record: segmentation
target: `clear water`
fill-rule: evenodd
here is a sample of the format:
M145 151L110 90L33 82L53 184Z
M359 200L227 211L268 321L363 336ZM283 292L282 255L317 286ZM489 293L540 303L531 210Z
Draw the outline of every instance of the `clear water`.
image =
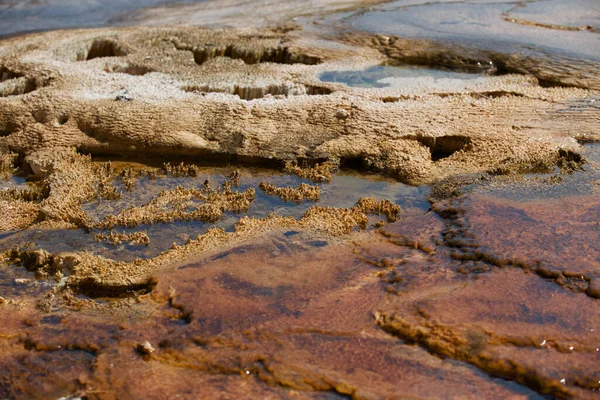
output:
M548 0L544 1L540 1L518 4L506 15L509 19L514 18L530 22L568 27L588 27L600 29L600 2L593 0Z
M320 79L325 82L332 82L343 83L351 87L380 88L391 86L388 78L404 78L411 79L427 77L435 80L442 79L455 79L466 80L480 78L484 74L465 73L436 69L412 66L399 66L380 65L367 68L363 70L337 71L328 71L321 74Z
M582 155L586 161L580 171L566 172L558 168L553 171L539 174L523 174L524 181L519 182L510 181L505 183L499 182L489 187L479 189L480 192L503 198L515 200L552 200L577 196L588 196L600 193L600 142L584 144Z
M300 204L286 202L275 196L266 195L258 187L262 180L280 187L290 186L297 187L303 182L313 184L297 177L266 169L225 166L223 167L203 167L197 177L160 177L154 180L143 178L137 179L132 191L124 191L119 182L115 180L115 186L122 192L122 198L117 200L93 200L82 207L92 219L99 220L110 214L116 214L123 209L142 206L164 190L174 189L178 186L189 188L202 188L207 179L213 188L219 187L230 175L234 170L240 171L240 185L231 189L242 192L251 187L256 188L256 199L252 202L248 212L240 215L229 212L224 214L222 219L213 225L196 221L165 224L142 225L132 229L116 228L115 232L126 232L147 231L150 241L149 246L124 244L114 245L94 240L94 234L109 231L95 231L87 234L83 229L55 230L29 229L23 232L0 236L0 252L19 245L33 248L42 248L51 252L87 251L115 260L132 261L137 258L151 258L170 248L172 244L182 245L214 226L232 231L236 222L243 216L263 218L272 213L282 216L291 216L299 219L311 207L315 205L335 207L353 207L361 197L374 197L378 200L387 199L400 205L402 209L411 212L426 212L430 206L427 198L429 191L428 187L413 187L376 175L366 175L351 171L343 171L335 175L330 183L318 184L321 191L320 201L305 201ZM128 163L119 163L119 167L127 167ZM132 163L130 166L134 168L141 165Z
M22 33L56 29L77 28L85 28L121 25L125 24L140 9L162 5L176 5L200 2L205 0L179 0L175 1L167 0L48 0L41 1L23 0L1 0L0 5L0 37Z
M19 188L23 188L27 186L27 183L25 178L17 176L12 176L8 178L10 179L4 179L0 178L0 191L7 190L19 187Z
M466 2L437 2L396 0L371 9L364 13L358 13L346 20L350 27L379 34L393 35L399 37L443 40L503 52L550 53L567 55L596 61L600 61L600 42L598 33L586 30L582 31L549 29L509 22L511 13L528 12L527 19L550 24L558 22L547 10L547 1L529 1L523 9L512 1L493 1L477 0ZM556 9L569 9L573 20L597 24L599 16L594 14L594 10L598 10L598 0L578 0L574 6L570 0L554 0L551 5ZM580 16L590 14L589 18Z

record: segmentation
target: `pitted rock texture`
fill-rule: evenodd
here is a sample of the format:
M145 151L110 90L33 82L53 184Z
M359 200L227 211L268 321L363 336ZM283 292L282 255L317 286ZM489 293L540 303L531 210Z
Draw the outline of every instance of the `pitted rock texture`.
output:
M0 100L0 149L25 155L45 149L74 148L90 154L176 154L209 158L279 162L302 159L357 162L410 183L428 183L451 175L487 171L504 173L551 166L560 158L559 147L579 150L573 137L597 135L597 121L584 119L579 131L568 131L555 121L552 112L568 99L589 97L596 92L584 89L542 88L534 77L515 75L484 77L457 88L453 84L412 88L363 89L319 81L318 75L327 69L355 67L381 61L383 55L368 41L353 48L318 47L318 41L298 43L298 33L281 31L183 28L132 29L53 32L2 41L0 45L3 96Z

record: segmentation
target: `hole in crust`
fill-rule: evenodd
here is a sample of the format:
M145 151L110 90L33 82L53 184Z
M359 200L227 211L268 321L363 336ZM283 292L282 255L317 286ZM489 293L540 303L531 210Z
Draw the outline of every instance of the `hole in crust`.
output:
M133 297L149 293L156 287L157 283L154 279L150 279L146 282L138 283L106 284L102 284L91 278L80 282L79 281L74 289L79 293L89 297L93 299L104 298L120 299L124 298Z
M364 157L360 156L353 157L340 157L340 168L345 169L349 169L357 171L364 171L368 169L368 166L366 162Z
M200 65L211 59L218 57L227 57L233 59L239 59L243 61L247 64L255 64L268 62L282 64L298 64L313 65L320 64L322 61L320 57L313 56L305 54L292 52L289 47L255 48L241 48L233 44L224 47L220 47L210 44L206 44L200 48L178 43L174 43L176 49L190 51L193 53L195 62Z
M16 121L15 119L5 118L0 118L0 137L5 137L9 136L19 129L20 126L14 121Z
M111 40L101 39L95 39L85 53L79 53L77 56L77 61L91 60L97 58L116 57L125 56L126 53L119 44Z
M0 83L21 77L23 77L23 75L21 74L0 66Z
M44 123L47 121L48 117L48 115L46 111L42 109L43 110L36 110L32 111L32 115L34 119L37 123Z
M109 73L122 73L131 75L136 76L141 76L154 71L151 69L143 66L137 65L109 65L107 64L104 68L105 71Z
M378 99L384 103L393 103L401 101L412 100L415 98L412 96L407 96L402 95L398 96L389 96Z
M17 127L13 122L7 120L5 121L0 121L0 137L6 137L10 135L15 131L16 131Z
M0 67L0 97L5 97L22 95L36 90L38 86L34 78L28 77L21 73L16 72L4 67Z
M430 149L432 161L437 161L449 157L455 153L466 148L471 142L470 138L457 135L447 135L449 136L431 137L418 137L417 140L423 145Z
M332 93L333 91L325 87L279 84L281 85L270 85L262 87L235 85L227 87L214 88L207 85L186 85L180 89L186 92L205 94L208 93L224 93L238 96L244 100L250 100L262 98L270 96L277 97L283 97L301 95L327 95Z
M306 86L306 94L311 95L329 95L333 93L333 90L330 89L326 87L318 86Z
M69 116L65 114L63 114L57 118L57 121L59 125L63 125L67 123L69 120Z

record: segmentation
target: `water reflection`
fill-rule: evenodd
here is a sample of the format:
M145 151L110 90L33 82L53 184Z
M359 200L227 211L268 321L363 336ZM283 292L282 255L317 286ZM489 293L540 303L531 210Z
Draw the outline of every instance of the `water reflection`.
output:
M262 168L241 168L234 166L217 167L199 167L197 177L186 177L161 176L155 179L145 177L136 179L134 187L128 192L116 178L115 185L121 194L121 198L114 200L95 199L83 205L83 209L93 220L98 221L109 215L116 215L122 210L146 205L162 192L180 187L202 189L206 181L210 182L211 187L216 188L223 184L234 171L240 171L240 183L233 190L243 192L250 188L256 188L256 197L244 215L257 218L265 218L271 213L283 216L291 216L299 220L310 207L315 205L346 208L353 207L361 197L373 197L379 200L387 199L401 206L403 210L412 210L425 213L429 207L427 199L429 187L412 187L378 175L367 175L352 171L344 171L334 175L330 183L318 184L321 195L318 201L304 201L299 204L283 201L279 197L266 194L257 187L263 180L279 187L297 187L305 181L297 177ZM34 228L0 237L0 251L18 246L30 248L41 248L51 252L75 252L88 251L111 259L130 262L138 258L146 259L154 257L167 250L174 244L183 245L214 226L231 231L242 215L226 211L220 220L214 224L197 221L179 221L138 226L134 228L116 228L115 232L131 233L145 231L150 239L149 245L124 243L115 245L95 240L94 236L102 231L87 232L82 229L51 230ZM118 170L124 168L140 168L140 163L114 162Z
M507 15L508 20L519 20L522 22L528 22L559 27L575 28L583 30L596 29L600 29L600 2L592 0L547 0L542 2L540 1L516 4Z
M0 37L22 33L56 29L75 28L85 28L122 25L126 24L136 12L140 9L162 5L175 5L195 3L205 0L132 0L47 0L42 1L28 0L2 0L0 4Z
M547 2L532 2L524 8L516 7L513 2L409 2L402 0L388 3L363 14L359 14L349 20L351 27L371 32L409 38L423 38L467 43L472 46L506 52L510 51L545 52L560 53L592 60L600 60L600 46L597 33L592 30L576 30L556 29L520 24L515 18L511 18L512 12L525 18L521 13L527 12L527 19L542 22L549 21L548 25L558 22L546 8ZM598 10L598 2L594 0L580 0L575 4L565 0L554 0L551 5L556 9L569 8L570 20L579 23L598 25L598 17L594 15L594 10Z
M585 198L596 196L600 189L600 142L586 143L581 153L585 162L577 170L556 168L550 171L540 171L541 173L524 174L522 181L499 181L489 187L479 188L480 192L496 197L518 201L553 201L578 197Z
M425 78L430 78L435 80L442 79L455 79L466 80L480 78L484 74L466 73L437 69L409 66L378 65L366 68L365 70L345 71L328 71L323 73L319 78L325 82L336 82L343 83L352 87L377 88L387 87L391 86L390 78L404 78L408 79Z
M25 188L27 187L27 183L25 178L17 176L11 176L4 180L1 176L0 179L0 191L13 189L14 188Z

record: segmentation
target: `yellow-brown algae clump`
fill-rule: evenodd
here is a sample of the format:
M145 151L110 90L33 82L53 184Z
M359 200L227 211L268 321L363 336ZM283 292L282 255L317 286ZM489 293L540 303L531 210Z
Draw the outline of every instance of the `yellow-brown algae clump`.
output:
M154 180L157 179L158 175L158 171L153 169L149 169L143 168L139 171L138 176L139 178L146 177L150 180Z
M42 209L41 220L56 222L66 222L81 226L86 224L87 216L81 209L81 204L97 196L99 182L106 176L106 168L97 166L91 161L91 157L79 155L72 149L53 149L39 151L28 155L25 159L35 176L44 179L44 183L48 188L47 195L40 204Z
M88 228L105 229L111 229L117 226L132 228L142 224L165 223L177 221L200 221L208 223L213 223L219 220L224 212L229 211L237 213L246 212L257 194L254 188L250 188L243 192L232 191L227 181L222 187L216 190L206 187L202 189L186 189L180 186L173 190L165 190L145 205L140 207L133 207L123 210L116 215L107 215L101 221L89 224Z
M6 154L4 153L0 153L0 179L8 179L13 174L14 168L14 163L17 157L17 154L11 153Z
M303 200L316 201L320 199L320 190L318 186L314 186L303 183L297 188L289 187L278 187L272 184L262 181L259 186L262 191L266 194L280 197L283 200L287 202L293 202L300 204Z
M97 197L106 200L116 200L121 198L123 196L121 194L113 184L111 164L109 161L94 169L98 177Z
M363 211L356 207L348 208L340 208L321 206L315 206L307 210L301 220L302 226L325 231L332 235L343 235L351 233L355 228L366 229L368 222L368 217Z
M271 214L264 219L258 219L245 216L238 221L235 226L236 233L249 232L257 232L271 228L284 228L313 229L318 231L322 231L334 236L338 236L350 234L355 229L366 229L369 223L368 215L376 215L385 214L384 210L388 210L391 219L397 218L401 208L387 201L376 202L372 199L366 198L361 198L354 207L348 208L341 208L322 206L314 206L308 209L304 215L298 220L292 217L284 217Z
M11 201L0 198L0 210L2 210L0 221L0 232L4 232L26 228L32 224L39 217L40 209L39 205L37 204L19 200L15 200Z
M168 175L175 177L197 177L200 171L199 167L193 164L186 164L182 162L178 165L173 166L168 162L163 164L163 171Z
M29 251L16 248L8 251L2 254L2 258L11 263L22 264L26 269L35 273L36 278L41 279L51 277L58 281L63 277L63 272L70 272L75 264L78 257L72 254L65 253L54 255L43 249Z
M312 167L301 167L295 162L288 162L285 164L284 171L289 174L295 175L303 179L307 179L314 183L327 183L331 181L332 177L332 172L337 168L334 164L329 162L325 162L321 164L317 163Z
M95 235L94 238L97 241L105 241L112 245L118 245L122 243L127 242L132 245L140 245L149 246L150 240L146 231L135 232L129 233L124 232L120 233L111 230L108 234L102 233Z
M239 186L240 182L240 172L239 170L235 170L230 174L229 178L231 185L236 187Z
M322 229L333 235L337 235L350 234L354 228L366 229L368 222L368 215L379 215L384 214L389 222L397 221L400 211L400 207L392 203L388 200L384 200L377 202L372 198L360 198L355 206L351 208L341 208L314 206L307 211L301 220L304 227Z
M370 214L381 215L385 215L387 222L393 222L397 221L401 210L400 206L391 202L391 201L386 199L377 202L374 198L362 198L357 202L357 207L364 211L365 213Z
M42 200L48 196L49 189L47 185L35 186L22 189L20 188L12 188L5 190L0 191L0 199L11 201L38 202Z
M105 200L116 200L121 199L122 195L115 186L113 186L111 182L100 182L99 184L98 197Z
M131 191L135 185L135 179L131 168L126 168L121 172L120 176L120 180L122 184L126 191Z

